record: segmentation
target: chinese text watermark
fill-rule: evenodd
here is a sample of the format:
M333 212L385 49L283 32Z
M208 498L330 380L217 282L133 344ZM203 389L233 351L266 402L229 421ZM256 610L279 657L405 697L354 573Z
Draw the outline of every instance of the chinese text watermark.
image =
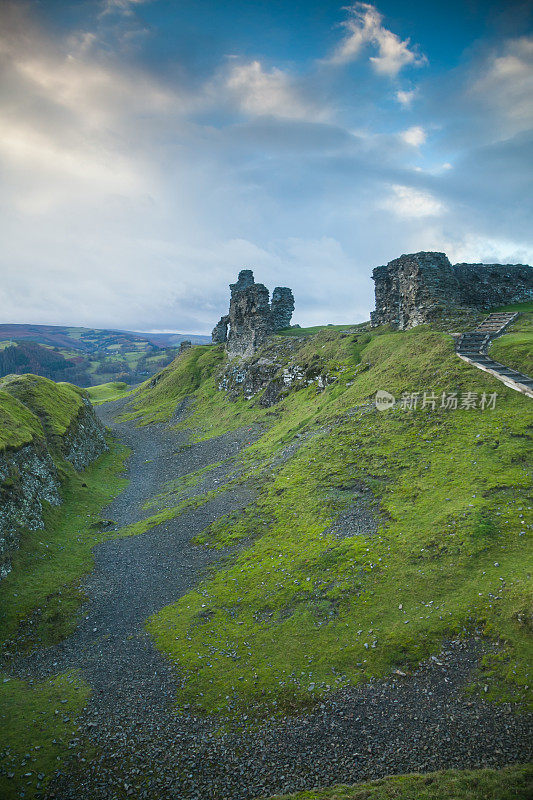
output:
M404 392L398 400L391 394L384 390L379 390L375 396L375 406L380 411L384 411L396 406L404 411L423 410L429 410L434 411L439 409L446 410L488 410L495 409L498 395L496 392L492 393L468 391L462 392L437 392L433 391L413 392Z

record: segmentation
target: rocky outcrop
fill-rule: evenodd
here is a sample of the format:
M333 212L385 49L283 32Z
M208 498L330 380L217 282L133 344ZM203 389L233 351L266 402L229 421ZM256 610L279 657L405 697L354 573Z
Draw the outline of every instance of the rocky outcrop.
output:
M306 387L314 387L317 392L321 392L329 385L337 381L337 376L332 373L327 363L316 353L310 358L306 348L308 338L284 337L271 337L258 353L248 358L235 360L226 363L218 378L218 389L225 392L230 400L234 401L239 399L254 400L255 404L265 408L273 406L294 391ZM341 338L353 335L352 333L340 333Z
M224 315L219 321L213 329L212 334L212 344L221 344L226 342L227 340L229 321L230 320L229 315Z
M61 502L60 489L60 480L56 466L44 443L37 443L24 446L17 450L0 452L0 579L6 576L11 568L9 555L18 546L19 532L24 528L35 530L43 527L43 502L58 506Z
M286 287L276 287L273 292L271 308L274 330L282 330L289 327L294 309L294 297L291 289Z
M76 418L71 424L62 438L61 447L64 458L71 463L77 471L84 469L104 452L107 448L105 437L105 430L101 422L96 415L90 401L84 397L83 406Z
M420 252L403 256L373 270L372 276L375 283L376 309L371 315L372 326L388 324L401 330L431 322L458 309L485 309L511 303L527 301L533 297L533 269L526 265L451 264L444 253L434 252Z
M24 530L36 530L44 527L43 511L46 504L57 505L61 503L61 483L65 473L65 461L70 463L76 471L81 471L107 449L104 428L85 394L68 384L55 384L47 379L34 376L18 376L5 381L2 388L8 392L3 394L6 401L12 396L18 398L0 418L0 439L3 445L0 449L0 579L8 574L11 568L11 554L18 547L20 536ZM56 410L64 407L64 426L61 433L51 426L45 414L44 406L40 403L46 391L46 401L55 402ZM72 405L66 405L66 394Z
M221 318L212 332L212 342L216 344L225 343L229 358L247 358L254 354L275 331L289 326L294 308L294 298L291 290L286 287L276 287L273 292L272 303L270 303L269 292L265 285L255 282L252 270L242 270L239 274L237 282L230 285L231 295L229 313Z

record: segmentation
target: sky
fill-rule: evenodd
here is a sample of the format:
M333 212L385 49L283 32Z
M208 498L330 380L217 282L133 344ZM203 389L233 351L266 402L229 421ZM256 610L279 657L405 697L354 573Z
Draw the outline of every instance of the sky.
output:
M373 307L372 269L405 253L427 250L445 251L452 262L533 263L532 191L533 49L532 2L481 0L378 0L377 4L294 0L101 0L0 2L0 321L208 333L228 307L229 289L240 269L252 268L257 282L292 287L297 302L293 322L304 325L362 322Z

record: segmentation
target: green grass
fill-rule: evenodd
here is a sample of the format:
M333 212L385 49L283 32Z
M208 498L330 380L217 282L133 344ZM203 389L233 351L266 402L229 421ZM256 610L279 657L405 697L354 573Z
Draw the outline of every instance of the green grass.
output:
M177 479L167 482L164 487L164 491L146 501L142 508L146 510L156 509L163 512L166 509L175 508L185 500L192 490L199 486L210 471L221 465L222 462L217 462L187 474ZM200 495L195 491L191 493L193 494L196 501ZM222 490L226 487L222 483L217 489Z
M85 705L89 694L89 687L77 673L65 673L41 682L28 682L0 675L0 726L2 730L2 740L0 746L0 796L5 800L11 800L22 797L30 798L42 795L42 791L56 770L61 769L62 761L68 753L68 742L76 733L76 718Z
M422 326L406 333L365 334L355 338L342 332L323 331L303 344L297 359L310 360L316 354L337 376L337 381L320 394L313 385L293 392L273 409L265 410L243 400L232 403L216 387L216 375L208 376L198 388L190 422L204 437L259 420L267 427L262 437L246 450L251 472L268 472L252 513L220 519L198 539L216 545L249 540L238 556L193 591L152 617L147 626L160 649L170 656L184 675L183 699L206 711L262 713L302 708L334 688L388 673L394 666L409 669L438 649L444 637L480 629L501 643L500 653L486 657L481 679L489 688L486 698L526 701L531 680L527 667L532 654L527 623L531 600L527 571L530 477L527 472L533 411L530 400L456 358L450 337ZM376 412L366 406L378 389L386 389L399 398L403 392L444 391L499 393L495 410L432 410ZM377 536L338 539L326 531L361 485L370 489L382 505L382 523ZM269 463L297 433L310 434L297 453L279 470L268 470ZM153 415L147 390L142 402L148 416ZM167 394L166 408L174 407Z
M23 375L13 375L0 379L0 390L9 394L26 406L40 419L46 433L52 436L60 436L64 434L83 406L83 391L67 383L56 383L46 378L29 374Z
M532 302L528 302L511 304L492 309L491 313L500 312L510 312L533 313L533 300Z
M131 410L123 415L122 419L137 419L141 425L168 420L171 416L180 400L191 395L213 372L222 361L224 356L222 347L204 346L195 346L185 353L178 357L167 367L158 373L157 380L152 378L142 384L138 392L130 404Z
M514 305L503 310L521 311L520 315L506 330L505 334L497 338L492 344L489 351L489 355L496 360L529 376L533 376L533 303Z
M128 383L112 381L110 382L90 387L86 390L93 405L98 405L106 402L118 400L131 394L132 390Z
M367 323L357 323L359 324L345 325L336 325L332 324L315 326L306 328L298 327L292 327L280 330L276 334L280 336L297 337L306 337L313 336L317 333L323 330L327 330L342 331L356 328Z
M490 348L489 353L490 357L497 361L517 370L529 376L533 376L533 333L509 333L497 338Z
M356 784L352 786L337 786L325 789L318 789L287 795L273 797L269 800L528 800L533 794L533 766L516 765L499 770L487 769L455 771L451 770L422 775L417 774L388 777L380 780Z
M324 396L316 394L316 386L301 389L296 396L292 393L287 400L271 408L261 408L257 403L258 398L251 402L241 397L230 403L223 392L218 391L218 371L221 362L214 362L211 374L206 375L203 381L195 392L192 413L177 427L192 428L196 439L207 438L250 425L250 432L256 424L270 426L277 421L276 431L283 432L284 439L290 440L315 414L318 408L324 406L353 380L357 374L368 367L362 361L362 354L372 337L365 331L351 334L325 327L312 337L304 339L297 349L297 355L287 355L280 358L284 366L296 361L309 375L327 374L337 382ZM152 402L149 389L145 389L143 400L146 416L150 413ZM260 354L268 358L272 356L272 348L276 348L276 338L264 347ZM295 404L305 412L301 418L294 415ZM173 404L169 402L169 408L173 408ZM375 332L374 337L381 335Z
M44 440L44 432L40 421L33 412L17 399L10 394L0 389L0 453L7 448L17 448L37 440Z
M27 531L22 534L20 547L12 556L12 571L0 582L0 639L4 641L15 637L15 645L23 650L37 645L44 646L60 641L72 631L77 621L77 613L84 596L79 584L80 578L93 568L92 547L112 534L100 531L100 511L125 487L126 481L121 475L129 451L121 445L111 444L110 449L80 474L70 469L63 488L63 505L45 508L45 530Z

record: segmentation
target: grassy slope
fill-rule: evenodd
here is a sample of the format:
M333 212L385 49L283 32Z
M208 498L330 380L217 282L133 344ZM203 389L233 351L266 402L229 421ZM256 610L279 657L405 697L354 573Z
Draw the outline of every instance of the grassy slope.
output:
M216 388L216 378L207 376L198 385L192 423L204 437L259 420L268 425L264 436L247 451L250 464L257 474L296 433L314 433L293 458L266 480L254 508L237 521L232 516L208 530L216 544L241 538L253 541L232 563L150 620L149 627L159 647L178 663L186 678L184 698L206 710L250 707L283 709L301 706L331 688L383 674L396 666L408 667L438 649L443 637L478 626L504 643L500 655L488 657L483 682L489 685L489 697L523 698L528 684L527 663L532 654L526 634L531 600L526 575L527 489L528 429L533 421L531 401L456 358L450 338L422 327L409 332L354 337L327 329L306 342L296 361L317 354L337 372L340 380L319 395L314 387L303 388L272 409L263 410L246 401L231 403ZM395 410L380 414L363 406L377 389L386 389L399 397L403 391L498 392L496 410ZM363 482L381 501L383 519L378 536L338 539L325 531ZM177 399L189 393L190 377L182 384L185 364L168 368L153 393L145 384L134 404L142 422L169 417ZM211 349L211 369L219 362L218 348ZM196 365L198 347L188 356ZM205 365L210 351L201 349Z
M328 325L322 325L304 328L298 327L294 327L288 328L278 331L277 335L293 337L306 337L311 336L323 330L334 330L339 331L351 329L358 326L354 325L337 325L332 324Z
M123 382L109 382L90 387L86 390L93 405L99 405L103 403L120 399L127 396L131 391L131 387L127 384Z
M457 800L528 800L533 790L533 767L512 766L501 770L484 769L480 770L456 771L452 770L423 775L396 776L353 786L338 786L330 788L299 792L292 795L277 796L271 800Z
M41 423L35 414L15 397L0 389L0 452L8 448L17 448L34 441L44 439L44 433Z
M196 346L175 359L172 363L158 374L157 381L150 379L143 384L140 392L131 402L131 411L123 416L127 419L137 419L140 425L169 419L174 411L178 401L189 396L194 392L210 377L217 366L223 361L223 347Z
M83 406L82 391L73 385L65 383L55 383L49 379L38 376L28 374L26 375L13 375L0 379L0 389L18 400L26 406L40 419L47 434L54 436L60 436L65 433L69 426Z
M44 530L22 531L20 547L12 554L12 571L0 584L0 639L4 640L12 635L23 620L31 614L35 616L26 627L31 641L47 644L60 640L72 627L82 595L74 582L91 568L91 547L102 535L92 528L100 510L123 488L124 480L118 477L128 450L114 445L85 471L80 474L58 454L56 446L58 437L65 433L83 405L83 392L70 384L55 382L30 374L18 376L8 376L0 381L0 447L14 448L38 438L49 450L61 475L63 503L56 508L44 503Z
M509 310L522 310L521 316L507 329L507 333L496 339L490 348L489 355L496 360L529 376L533 376L533 303L510 307Z

